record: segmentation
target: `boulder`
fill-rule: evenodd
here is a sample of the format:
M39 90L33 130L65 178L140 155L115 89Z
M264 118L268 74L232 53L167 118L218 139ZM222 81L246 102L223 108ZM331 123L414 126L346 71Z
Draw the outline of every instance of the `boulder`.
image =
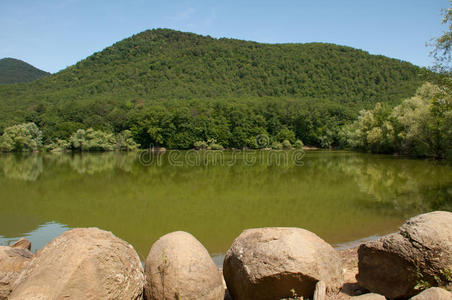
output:
M227 252L224 260L223 271L227 286L230 293L235 300L250 299L258 299L262 300L288 298L295 294L306 298L312 298L318 281L324 281L328 295L334 294L338 292L343 283L342 262L336 251L327 243L313 233L299 228L262 228L245 230L237 237Z
M24 268L29 263L33 256L33 254L27 249L28 247L23 248L25 241L18 244L14 244L11 247L7 246L0 246L0 300L7 299L12 290L12 286Z
M10 246L14 248L19 248L24 249L31 250L31 243L28 239L24 238L21 238L12 245Z
M113 235L112 233L95 228L79 228L67 231L51 241L39 251L17 280L10 296L10 300L19 299L141 299L144 283L143 269L139 257L131 245Z
M207 251L201 243L189 233L178 231L163 236L153 244L151 248L145 263L145 272L146 278L145 291L146 299L164 300L176 299L223 300L225 291L222 279L221 274Z
M434 287L428 289L417 295L411 298L411 300L451 300L452 298L452 293L444 289L436 287Z
M376 241L365 243L360 246L358 252L358 266L359 272L357 276L359 284L369 290L383 295L389 298L408 298L418 293L417 286L447 286L450 282L450 270L452 270L452 212L437 211L413 217L400 227L398 232L384 237Z
M365 294L358 296L353 297L350 299L357 300L385 300L387 299L383 296L378 294L372 293L367 293L369 294Z

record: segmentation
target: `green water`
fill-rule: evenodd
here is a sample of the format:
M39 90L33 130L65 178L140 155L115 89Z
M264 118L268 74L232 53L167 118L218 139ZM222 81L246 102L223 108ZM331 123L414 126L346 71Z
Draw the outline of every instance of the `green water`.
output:
M64 154L0 155L0 244L7 244L23 236L31 238L34 249L40 248L51 239L68 228L93 226L111 231L134 246L142 258L145 258L153 242L163 234L178 230L188 231L197 237L212 254L224 253L243 229L268 226L294 226L309 229L334 245L375 235L380 235L395 231L407 218L420 213L439 209L452 211L452 167L446 163L338 151L301 153L297 152L189 152L169 151L163 154L112 153L98 154Z

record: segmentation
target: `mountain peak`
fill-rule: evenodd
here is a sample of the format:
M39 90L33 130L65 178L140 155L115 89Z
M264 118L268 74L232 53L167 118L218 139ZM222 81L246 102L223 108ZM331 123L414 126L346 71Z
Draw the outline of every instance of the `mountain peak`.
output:
M50 73L41 70L21 60L13 58L7 57L0 60L0 84L8 84L21 83L33 81L45 76L49 75Z

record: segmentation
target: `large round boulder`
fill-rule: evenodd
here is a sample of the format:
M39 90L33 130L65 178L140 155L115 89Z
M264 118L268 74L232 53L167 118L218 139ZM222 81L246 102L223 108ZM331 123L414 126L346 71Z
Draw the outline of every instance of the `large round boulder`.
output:
M245 230L235 240L226 254L223 267L223 272L229 292L235 300L245 300L250 299L271 300L291 297L295 294L307 298L312 298L315 290L316 283L321 280L325 283L327 294L336 293L343 284L342 265L340 257L330 245L313 233L299 228L262 228Z
M131 245L113 235L112 233L95 228L80 228L67 231L50 242L40 250L18 278L9 299L138 299L142 297L144 282L143 269L139 257Z
M224 288L221 275L217 267L211 258L208 252L200 242L189 233L178 231L163 236L153 244L151 248L145 263L145 274L146 278L145 291L146 298L155 300L188 299L211 300L224 300Z
M14 283L25 266L29 263L33 256L33 254L29 251L30 247L29 241L25 239L21 239L10 247L11 246L0 246L0 300L7 299L12 289Z
M358 252L358 266L359 272L357 276L359 284L369 290L383 295L389 298L408 298L419 292L419 288L425 286L448 286L451 282L450 273L452 269L452 212L437 211L413 217L400 227L398 232L384 237L376 241L365 243L360 246Z

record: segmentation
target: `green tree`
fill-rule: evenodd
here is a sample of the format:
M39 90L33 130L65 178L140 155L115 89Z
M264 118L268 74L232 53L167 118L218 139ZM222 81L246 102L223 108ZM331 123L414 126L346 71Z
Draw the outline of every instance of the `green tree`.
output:
M379 153L398 153L424 157L443 158L450 157L452 145L452 102L451 95L443 93L441 88L426 82L414 96L405 100L393 109L389 110L378 104L373 110L362 111L358 120L351 124L343 127L340 134L342 143L352 148Z
M287 149L292 149L292 145L290 141L287 139L285 139L282 143L283 149L289 150Z
M0 149L3 151L15 151L19 152L24 151L37 151L41 148L42 144L42 133L36 125L35 123L24 123L22 124L16 125L9 127L5 129L3 134L0 139Z
M296 139L295 134L292 130L290 130L286 127L284 127L284 128L280 130L276 136L276 139L281 142L282 141L287 140L291 143L294 143Z
M81 129L76 131L71 137L69 142L71 149L78 151L111 151L115 149L116 143L115 137L112 133L108 133L101 131L97 131L91 128L85 130Z
M434 70L440 73L450 73L452 70L451 62L452 60L452 1L450 1L451 7L443 10L443 15L442 24L446 25L449 28L439 37L434 39L434 43L430 44L433 48L431 54L435 60Z
M390 153L393 151L394 131L392 124L389 121L389 116L391 111L389 107L378 102L374 109L361 111L357 121L353 124L346 127L346 132L343 133L348 144L354 148L379 153Z
M115 149L121 151L130 151L138 149L140 145L135 142L132 137L132 134L130 130L125 130L121 132L116 136L116 142Z
M304 145L302 141L298 139L297 139L294 144L294 147L297 149L303 149Z

